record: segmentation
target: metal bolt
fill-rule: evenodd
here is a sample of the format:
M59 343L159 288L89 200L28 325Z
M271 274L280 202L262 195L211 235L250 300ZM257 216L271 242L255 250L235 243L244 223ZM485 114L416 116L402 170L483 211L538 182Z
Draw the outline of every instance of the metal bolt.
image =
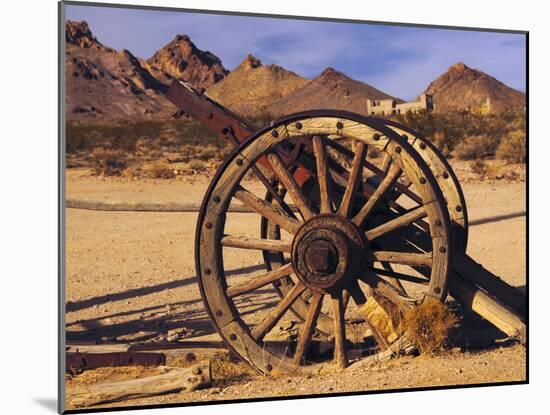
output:
M445 253L447 252L446 248L442 246L442 247L439 248L439 252L441 253Z
M298 130L302 129L302 124L300 122L296 122L296 123L295 125Z
M435 293L439 294L441 291L442 290L438 287L437 287L434 289Z
M209 268L205 268L204 272L206 275L210 275L211 274L211 270Z
M419 149L425 149L426 148L426 144L424 143L420 143L419 147L421 148Z
M373 138L374 141L378 141L380 139L380 135L379 134L375 134L374 133Z
M207 222L206 221L205 226L207 229L211 229L212 227L213 226L211 222Z
M396 154L397 153L400 153L401 151L401 147L397 146L395 149Z
M461 212L462 211L462 207L459 205L458 204L455 208L457 212Z
M442 224L441 220L437 219L435 222L435 225L438 226L442 226Z
M269 373L273 368L271 364L267 364L266 367L266 369Z
M215 203L219 203L220 201L221 200L219 196L215 196L214 195L213 200Z
M238 159L237 158L236 163L238 166L242 166L243 165L243 161L242 159Z
M230 337L230 340L235 341L237 339L237 335L233 333L234 334L232 334L228 337Z
M342 129L344 126L342 122L337 122L336 125L337 129Z
M443 174L443 178L447 179L449 178L449 174L446 170Z
M230 132L230 129L226 127L225 126L222 130L222 132L225 136L226 135Z
M217 315L215 316L221 317L223 314L221 310L217 310L215 314Z
M271 134L273 134L271 135L276 138L280 135L279 134L277 130L272 130Z
M426 179L423 177L420 178L420 183L423 184L427 183L426 182Z

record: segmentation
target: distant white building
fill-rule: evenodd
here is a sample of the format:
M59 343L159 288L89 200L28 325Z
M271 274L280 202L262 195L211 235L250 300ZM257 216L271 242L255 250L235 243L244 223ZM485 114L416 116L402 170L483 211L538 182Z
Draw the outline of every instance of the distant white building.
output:
M415 101L399 103L394 99L372 100L367 100L367 109L369 115L391 115L404 114L409 111L415 113L422 110L429 111L434 111L434 105L432 96L427 94L423 94Z

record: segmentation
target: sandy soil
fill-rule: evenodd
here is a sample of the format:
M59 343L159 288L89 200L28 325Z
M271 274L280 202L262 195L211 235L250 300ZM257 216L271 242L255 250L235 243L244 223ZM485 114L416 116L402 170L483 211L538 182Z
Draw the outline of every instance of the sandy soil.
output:
M196 281L194 265L194 238L197 213L162 213L106 212L67 209L67 298L67 336L70 341L93 340L128 342L162 338L169 330L182 329L186 337L212 334L213 330L203 309ZM214 387L204 391L128 401L123 405L137 405L223 399L239 399L256 397L448 385L526 380L526 350L521 346L504 343L500 347L462 352L452 351L437 357L403 358L393 362L371 366L356 364L342 372L321 369L319 376L307 378L284 377L266 378L248 374L236 377L233 382L215 382ZM471 223L468 253L487 268L514 286L524 287L526 281L526 217L525 182L480 181L469 178L464 185ZM67 198L100 201L152 202L200 202L209 182L206 176L174 180L150 180L104 179L91 176L86 170L70 169L67 173ZM226 258L226 269L236 269L243 266L261 265L261 257L244 257L236 252ZM246 214L238 214L235 230L254 235L259 222ZM69 390L96 373L89 371L68 380ZM266 304L275 299L272 294L262 297Z

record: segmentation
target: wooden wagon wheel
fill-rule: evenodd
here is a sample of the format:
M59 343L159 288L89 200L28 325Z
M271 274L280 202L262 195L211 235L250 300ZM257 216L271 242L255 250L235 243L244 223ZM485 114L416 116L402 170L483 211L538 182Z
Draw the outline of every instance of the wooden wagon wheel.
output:
M346 336L346 292L359 307L366 304L366 295L405 298L404 294L377 276L381 275L417 286L416 300L420 301L426 296L445 299L451 255L450 221L444 198L431 171L402 136L375 120L348 113L316 111L286 118L259 132L234 152L219 170L204 199L197 226L196 252L197 268L203 300L217 330L235 352L261 372L298 370L313 334L325 296L328 315L332 315L332 336L334 340L334 358L341 367L347 364L346 350L352 342ZM225 248L287 253L288 259L283 266L242 282L231 283L223 264ZM280 239L265 239L227 235L228 205L236 199L279 226L287 237ZM298 208L298 215L292 214L279 203L266 202L244 187L243 178L250 169L266 163L275 172L274 176ZM299 327L296 342L283 350L271 347L265 339L273 328L298 300L308 305L304 323ZM294 178L289 156L301 138L313 135L313 164L305 157L300 168L308 174L315 174L318 192L317 199L306 196ZM247 302L247 297L277 281L292 288L260 318L251 320L246 314L258 315L257 309L243 312L242 304ZM342 140L353 142L353 158L348 169L330 162L327 153L342 151ZM383 173L366 159L367 150L389 156L388 169ZM411 268L409 273L374 268L374 264L385 262ZM395 189L400 189L410 198L408 206L396 203L391 197ZM421 249L413 243L419 233L430 246ZM344 189L342 194L334 198L333 183ZM403 177L413 184L407 189L399 182ZM381 347L387 347L385 339L375 336ZM304 301L303 292L310 291L310 298ZM408 229L409 234L400 236L403 229Z
M379 119L379 121L403 137L417 152L420 157L426 162L437 181L446 201L451 223L453 239L453 248L462 253L466 253L468 234L468 218L464 194L458 179L452 167L438 149L427 139L422 135L408 127L391 120ZM278 269L285 264L284 255L280 252L265 250L264 255L264 261L268 270ZM262 216L261 227L261 239L280 239L279 226ZM312 294L306 291L304 301L299 297L291 309L299 319L305 320L309 306L307 300ZM281 298L285 296L292 288L292 281L284 281L272 284ZM326 332L330 332L332 328L332 320L321 313L318 319L317 326ZM395 188L394 193L394 201L404 194ZM264 199L270 203L274 200L269 190ZM353 158L353 152L345 149L348 157ZM384 269L391 269L391 264L383 263ZM388 159L382 161L382 167L387 164ZM410 186L411 182L405 183Z

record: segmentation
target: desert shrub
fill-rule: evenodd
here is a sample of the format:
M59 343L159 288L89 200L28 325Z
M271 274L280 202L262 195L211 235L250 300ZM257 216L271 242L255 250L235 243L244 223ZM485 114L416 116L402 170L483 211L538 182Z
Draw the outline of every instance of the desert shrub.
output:
M526 125L526 119L524 111L509 111L491 114L480 114L461 111L442 113L421 111L417 113L409 112L395 116L397 120L426 136L445 156L449 156L457 146L464 146L463 142L469 140L469 137L484 136L493 141L492 154L496 149L496 145L511 132L516 130L525 131Z
M527 156L527 144L525 131L517 130L511 132L502 139L496 150L496 158L503 159L515 163L525 163Z
M198 159L194 159L189 162L189 166L193 171L197 172L201 172L205 170L206 170L206 163L202 160Z
M148 177L155 178L161 178L166 179L175 178L176 174L173 167L165 161L158 160L144 167L144 171Z
M499 142L498 138L491 136L477 135L479 136L470 136L454 147L455 154L459 159L466 160L472 160L494 155Z
M487 171L487 167L485 162L482 160L479 159L475 160L470 163L470 167L473 172L481 176L482 176L486 175Z
M458 318L446 305L435 299L430 298L406 312L403 319L402 326L412 342L418 345L422 353L431 353L436 352L444 348L447 344L450 330L458 323Z
M112 176L120 176L125 169L127 168L128 164L127 156L123 152L114 150L95 149L92 155L94 170L95 175Z

